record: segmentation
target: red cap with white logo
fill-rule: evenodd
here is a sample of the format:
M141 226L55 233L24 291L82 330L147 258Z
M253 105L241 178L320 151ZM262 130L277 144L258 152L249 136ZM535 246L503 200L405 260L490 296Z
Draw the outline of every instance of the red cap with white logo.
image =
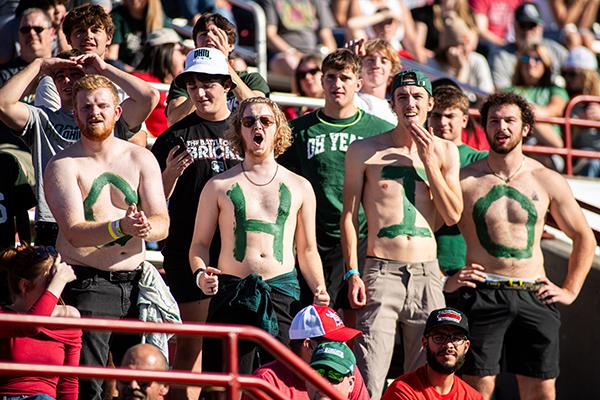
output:
M346 327L338 314L332 308L325 306L312 305L304 308L293 319L289 332L289 336L291 340L321 337L334 341L345 342L362 333L358 330Z

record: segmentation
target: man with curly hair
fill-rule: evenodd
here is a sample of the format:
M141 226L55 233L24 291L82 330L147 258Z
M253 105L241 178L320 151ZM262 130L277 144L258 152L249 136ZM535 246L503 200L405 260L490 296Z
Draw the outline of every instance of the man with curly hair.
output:
M300 288L295 267L295 255L299 260L300 269L313 294L313 304L328 305L329 301L316 243L315 222L316 199L309 182L280 165L274 160L291 144L291 131L283 114L276 104L267 98L255 97L243 101L234 117L228 136L230 142L244 158L240 164L212 179L207 183L200 197L190 252L190 262L198 285L205 295L212 295L208 315L208 322L245 324L260 327L275 336L286 345L289 341L288 333L292 318L300 308ZM239 346L240 373L250 373L258 366L254 363L259 359L264 363L266 354L256 357L258 350L255 344L242 342ZM222 367L219 342L204 348L204 369L213 372ZM218 260L209 260L210 242L218 226L221 237L221 249Z

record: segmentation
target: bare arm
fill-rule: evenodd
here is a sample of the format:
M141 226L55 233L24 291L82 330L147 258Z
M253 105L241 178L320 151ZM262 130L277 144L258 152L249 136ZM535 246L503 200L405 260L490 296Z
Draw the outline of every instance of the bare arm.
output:
M72 61L53 58L47 59L40 59L38 58L4 84L0 89L0 120L10 128L17 131L22 131L26 124L29 117L29 111L27 106L20 101L30 84L40 76L51 73L54 68L64 68L73 67L77 64Z
M550 0L550 5L555 17L558 24L562 27L570 23L578 23L583 11L588 5L589 1L576 1L571 3L568 8L565 0Z
M343 199L343 208L340 223L342 248L345 270L358 270L358 215L360 207L364 182L364 161L360 154L360 142L354 142L348 149L345 159L345 171ZM358 274L354 274L348 279L349 287L349 298L351 307L356 308L363 307L366 303L366 297L364 284Z
M200 268L204 268L208 267L210 246L216 229L218 225L218 219L219 213L217 188L213 180L210 180L205 186L201 193L198 205L195 221L194 231L189 253L189 261L193 273Z
M159 99L159 92L142 80L105 62L97 54L87 54L76 59L84 65L84 69L86 73L95 73L104 75L125 91L129 97L121 105L123 112L122 117L129 128L134 128L139 126L147 118L158 103Z
M594 257L596 242L593 234L565 179L555 172L548 171L548 176L545 181L551 197L550 212L560 228L573 242L571 255L569 259L567 274L561 288L556 286L546 278L540 280L547 284L538 292L538 296L547 303L557 302L568 305L576 299L590 270Z
M334 51L337 47L337 45L331 29L329 28L324 28L319 30L319 36L323 45L329 49L329 51Z
M432 130L428 131L420 125L412 124L411 129L411 133L417 146L419 156L424 165L433 199L434 204L438 213L442 218L445 224L449 226L455 225L459 220L461 216L463 208L462 194L460 186L459 176L460 168L458 150L455 145L437 138L433 135Z
M148 222L152 227L148 234L144 239L147 241L158 241L166 238L168 234L169 224L169 217L163 190L160 168L155 158L148 150L144 149L139 158L141 162L140 170L141 174L139 189L138 188L141 210L146 214Z
M506 40L497 36L497 35L488 30L488 25L489 21L487 16L484 14L475 13L474 15L475 21L481 37L486 40L492 43L497 45L502 46L506 44Z
M564 98L558 95L553 95L549 102L546 106L535 106L534 109L536 116L540 117L562 117L566 106L567 102Z
M277 26L275 25L268 25L267 28L267 33L266 31L268 45L270 49L279 52L284 52L293 47L288 44L278 33Z
M316 218L316 200L315 195L311 186L308 182L303 180L303 186L299 189L303 195L303 202L299 210L297 221L295 238L299 265L303 276L314 296L314 303L320 305L329 305L330 300L326 290L325 282L321 260L317 249L315 220Z
M182 96L170 100L167 106L167 118L169 127L176 123L195 111L195 107L191 100Z
M106 58L112 60L118 60L119 49L120 45L118 44L110 44L108 48L106 54Z

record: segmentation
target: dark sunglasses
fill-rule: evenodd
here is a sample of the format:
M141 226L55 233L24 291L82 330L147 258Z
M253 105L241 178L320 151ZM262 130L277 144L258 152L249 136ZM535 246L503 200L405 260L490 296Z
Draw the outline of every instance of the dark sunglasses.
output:
M345 375L341 373L331 369L318 368L320 369L316 369L316 372L320 375L326 378L330 383L334 384L338 384L342 382L347 375Z
M538 26L538 24L531 22L524 22L518 24L519 28L523 30L530 30Z
M275 123L275 120L273 116L265 115L261 116L246 116L241 119L241 123L244 127L249 128L253 127L258 120L263 128L264 126L265 128L269 127Z
M529 60L533 60L537 63L541 62L542 60L539 56L521 55L519 58L520 61L524 63L528 63L531 61Z
M39 247L34 247L35 252L37 256L44 260L50 257L57 257L58 253L56 249L52 246L37 246Z
M563 70L562 73L563 77L567 78L568 77L572 78L578 76L578 72L575 70Z
M32 30L39 34L41 33L48 28L39 26L24 26L19 28L19 32L22 34L27 34Z
M314 75L321 71L322 70L318 67L316 67L311 69L303 71L298 71L298 77L299 79L303 79L308 75Z

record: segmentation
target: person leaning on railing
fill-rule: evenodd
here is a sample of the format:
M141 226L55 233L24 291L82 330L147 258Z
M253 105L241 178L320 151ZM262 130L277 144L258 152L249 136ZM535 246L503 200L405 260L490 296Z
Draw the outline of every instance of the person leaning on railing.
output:
M0 313L11 313L40 316L52 316L79 317L79 312L71 306L57 305L61 294L66 284L75 280L76 277L71 267L62 261L60 256L53 247L31 246L26 245L16 248L9 248L0 252L0 268L7 270L8 282L12 299L12 304L0 307ZM82 333L80 329L59 329L53 330L40 327L20 327L0 325L0 361L5 361L51 365L79 365ZM64 377L0 376L0 399L5 400L21 399L36 400L56 399L61 400L78 400L78 378L74 376Z

